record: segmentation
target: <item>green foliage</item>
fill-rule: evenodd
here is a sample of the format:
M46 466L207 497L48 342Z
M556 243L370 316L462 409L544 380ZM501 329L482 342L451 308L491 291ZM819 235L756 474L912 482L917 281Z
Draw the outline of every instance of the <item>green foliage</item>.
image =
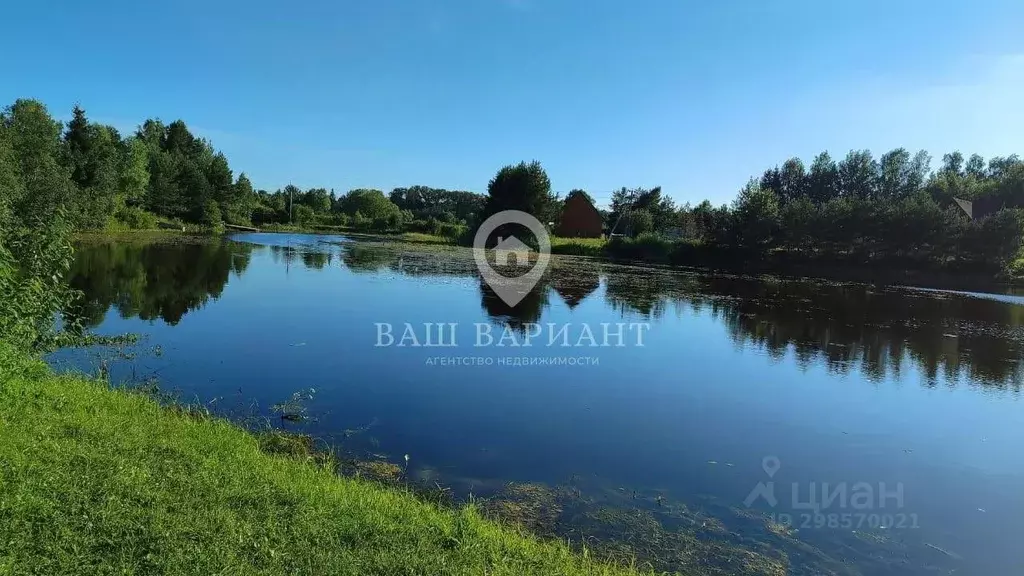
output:
M144 200L150 177L148 169L149 161L149 150L143 140L136 136L126 140L123 145L119 187L125 203L130 206L139 206Z
M217 202L212 199L208 199L203 206L203 208L200 219L200 223L206 226L215 227L221 225L222 223L220 208Z
M250 225L255 217L254 213L259 206L257 198L252 186L251 182L245 174L241 173L236 181L229 190L227 198L222 204L222 214L226 222L238 225Z
M74 199L72 212L78 228L97 229L103 228L110 216L125 199L120 190L121 176L124 160L124 147L116 130L111 127L93 124L86 119L84 110L76 106L73 117L64 135L63 162L70 170L72 179L77 189Z
M82 108L76 106L66 127L53 119L39 101L18 100L4 112L4 131L0 145L0 224L8 237L57 219L73 229L137 229L153 227L153 216L186 228L218 231L224 223L306 229L331 226L377 232L414 232L462 240L488 215L507 209L527 211L545 223L557 221L562 204L552 191L550 179L539 162L523 162L501 168L488 185L487 195L418 186L393 189L389 195L370 189L353 190L339 197L323 186L304 190L292 185L273 192L255 189L245 174L234 175L227 158L179 120L166 124L156 119L145 120L132 135L123 139L114 128L91 122ZM831 254L861 262L891 258L907 258L932 266L994 269L1012 263L1020 246L1012 215L998 215L1001 209L1024 209L1024 162L1016 155L989 159L955 152L944 155L939 169L930 173L930 155L897 147L876 159L868 150L852 150L837 162L824 151L807 164L795 157L767 170L742 190L731 208L707 203L679 207L659 188L623 188L613 193L606 224L615 233L635 237L650 233L727 251L737 248L751 256L777 249L811 255ZM954 207L953 198L975 202L975 220L969 220ZM5 245L16 263L22 260L8 239ZM587 192L576 188L567 195L591 199Z
M518 576L533 574L590 575L636 574L633 570L608 566L574 554L564 542L540 540L483 518L477 507L445 508L416 499L413 494L365 480L337 476L333 459L315 456L299 444L268 441L199 410L162 407L147 396L111 389L106 382L53 374L42 362L32 361L0 342L0 457L4 496L0 500L0 566L42 574L82 575L105 574L424 574Z
M637 209L631 211L624 215L623 220L623 224L628 234L632 236L638 236L654 232L655 228L655 221L654 217L648 209Z
M779 197L771 190L762 188L752 180L740 193L734 203L734 224L737 244L747 248L764 249L770 247L775 240L779 229L780 220Z
M605 255L606 240L599 238L573 238L551 237L551 250L552 254L597 257Z
M407 220L435 218L442 221L449 222L463 221L472 222L480 216L487 202L487 197L481 194L464 191L452 191L424 186L413 186L408 188L395 188L389 195L389 199L397 205L402 211L409 210L411 217Z
M353 217L353 225L361 229L373 228L382 229L392 224L401 224L401 210L395 203L390 200L380 190L355 189L340 197L337 203L339 211Z
M498 212L509 210L519 210L530 214L546 224L557 216L557 206L556 199L552 192L550 179L539 162L534 161L529 163L524 162L503 167L488 184L488 198L481 220Z
M315 188L309 190L302 194L298 201L312 209L316 213L321 213L326 214L332 210L333 203L329 193L325 188Z
M298 204L293 207L292 216L293 223L303 226L313 225L316 219L316 215L313 209L306 205Z
M50 117L44 106L34 101L20 100L0 114L0 243L0 339L22 349L35 350L48 348L56 339L55 314L74 297L66 283L65 275L71 263L72 253L70 242L71 227L66 207L71 201L72 186L68 173L59 166L61 152L60 125Z
M887 152L876 162L869 151L852 151L837 165L825 152L816 157L808 172L798 159L789 159L782 167L769 169L755 182L750 182L740 193L730 210L713 208L706 202L694 208L684 207L679 217L688 237L725 248L739 248L761 254L774 247L812 257L826 256L858 262L900 261L899 265L998 272L1009 266L1020 252L1020 230L1016 223L1015 209L1024 208L1024 163L1017 157L993 158L987 163L977 154L965 161L959 152L945 155L941 169L929 175L930 157L924 151L913 155L902 148ZM978 217L972 220L951 201L955 198L973 200Z
M662 231L677 224L679 219L676 213L675 205L671 199L662 195L662 191L660 187L650 189L638 188L632 189L622 188L612 194L611 211L608 217L610 228L614 228L613 233L633 236L652 231ZM642 214L635 213L645 212L650 215L650 221Z
M668 260L674 243L654 233L644 233L634 237L613 237L605 246L606 252L614 258L660 262Z
M354 228L358 230L367 230L371 227L372 220L368 218L358 211L356 211L352 217L351 223Z
M115 216L115 227L120 228L122 227L131 230L152 230L158 228L158 220L157 216L136 206L126 206L119 209Z

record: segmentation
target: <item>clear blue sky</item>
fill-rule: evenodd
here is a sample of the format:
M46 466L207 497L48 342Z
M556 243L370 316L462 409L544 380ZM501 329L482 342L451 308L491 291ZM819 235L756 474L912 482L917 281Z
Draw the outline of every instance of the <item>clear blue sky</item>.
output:
M91 117L129 131L146 118L182 119L227 155L235 171L247 171L257 187L273 189L292 182L301 187L391 187L416 184L482 191L500 165L536 158L544 164L558 192L582 186L603 201L614 188L661 185L677 201L729 201L747 178L795 154L808 159L825 148L840 157L852 148L869 148L877 154L896 146L928 150L936 157L954 148L987 156L1024 152L1024 3L1019 0L780 0L693 2L678 0L423 0L193 1L154 2L97 0L73 3L39 0L9 3L4 9L0 102L28 96L41 100L63 119L77 101Z

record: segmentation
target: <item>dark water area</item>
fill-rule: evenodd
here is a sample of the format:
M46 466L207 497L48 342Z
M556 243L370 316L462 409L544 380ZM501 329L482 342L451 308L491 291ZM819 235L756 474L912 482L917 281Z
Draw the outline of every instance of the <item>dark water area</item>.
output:
M349 449L404 466L405 454L416 474L464 493L486 494L512 482L570 487L587 506L621 510L654 522L691 550L730 546L724 566L701 562L685 552L657 552L663 565L707 573L808 574L1024 574L1024 557L1015 530L1024 514L1021 395L1024 298L1011 294L964 293L819 281L703 274L555 257L542 281L515 307L506 306L479 278L470 250L363 241L337 236L244 234L225 239L160 242L95 242L80 246L71 279L85 300L71 313L100 334L144 334L137 356L111 364L113 381L156 377L163 388L226 411L272 415L270 408L300 390L313 390L304 430ZM425 343L424 323L451 325L456 347L399 346L407 323ZM96 370L101 357L93 350L57 352L51 359L57 366ZM583 529L562 517L563 532L599 530L581 513ZM481 330L493 336L492 346L476 346ZM393 344L381 340L382 325L391 325ZM612 331L606 347L602 324Z

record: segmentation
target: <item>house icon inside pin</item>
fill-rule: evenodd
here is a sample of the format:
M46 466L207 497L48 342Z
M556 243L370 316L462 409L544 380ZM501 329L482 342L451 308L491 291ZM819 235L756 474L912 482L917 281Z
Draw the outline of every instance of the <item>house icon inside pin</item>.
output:
M498 241L495 247L495 264L501 266L511 266L510 256L515 255L515 266L525 266L529 261L529 256L530 248L514 236L507 238L498 237Z

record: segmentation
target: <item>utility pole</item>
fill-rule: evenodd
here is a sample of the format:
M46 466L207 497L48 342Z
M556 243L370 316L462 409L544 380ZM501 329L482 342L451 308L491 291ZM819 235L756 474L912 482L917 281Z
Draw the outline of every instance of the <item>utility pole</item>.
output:
M630 193L626 200L625 206L623 208L619 213L615 223L609 233L609 239L613 235L624 215L626 215L632 211L637 199L637 195L635 191ZM630 233L628 221L627 224L627 235Z
M293 193L294 187L293 189L292 185L290 181L288 186L289 196L289 224L293 223L292 213L293 201Z

